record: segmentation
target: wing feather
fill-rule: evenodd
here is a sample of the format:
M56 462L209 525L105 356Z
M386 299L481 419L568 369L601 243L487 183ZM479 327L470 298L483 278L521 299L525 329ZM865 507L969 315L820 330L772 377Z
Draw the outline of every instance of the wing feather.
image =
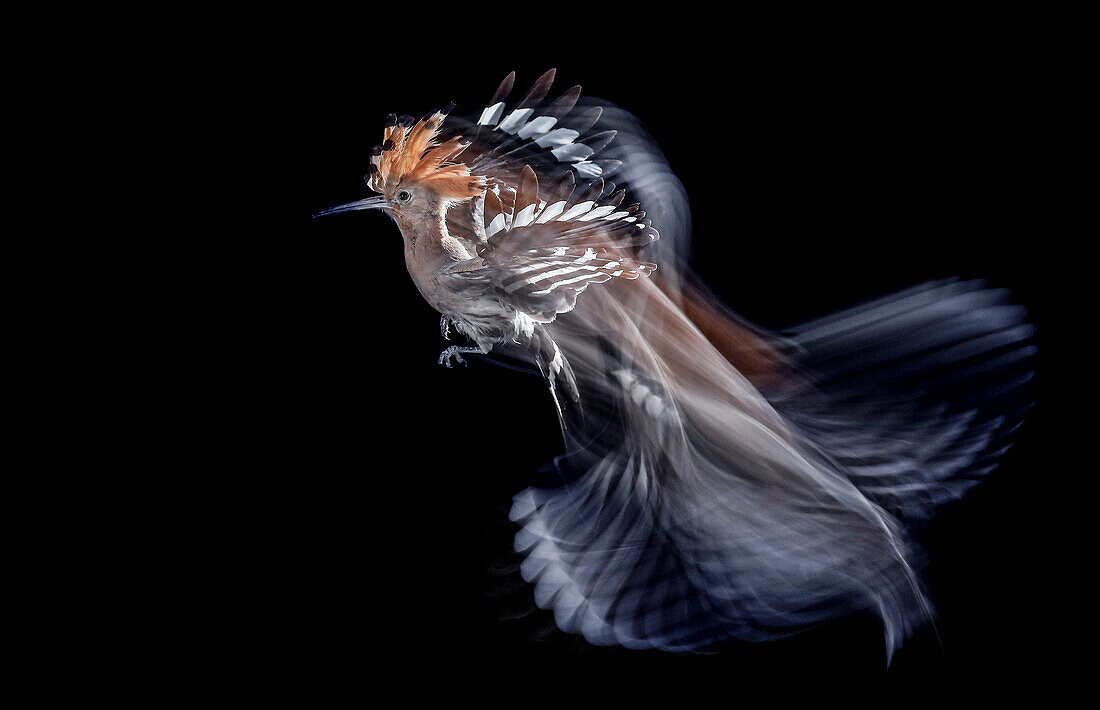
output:
M518 101L508 102L515 82L514 72L505 77L475 122L453 116L447 123L445 141L449 158L467 165L473 175L485 177L484 199L457 207L472 214L479 240L470 244L477 255L477 263L450 272L460 278L488 280L512 303L536 320L548 322L575 306L577 296L593 284L601 284L615 278L629 280L650 275L657 265L637 258L637 250L660 237L637 204L624 205L627 193L604 179L622 163L598 158L616 137L616 130L592 131L602 116L601 107L578 108L582 87L574 85L555 98L548 98L557 72L552 69L543 74Z
M573 86L551 101L548 97L557 72L553 68L542 75L518 102L510 104L507 99L514 85L515 73L510 73L501 83L475 121L455 116L450 117L445 127L445 139L456 139L461 135L460 149L449 153L450 159L460 161L469 167L472 174L482 176L500 189L517 189L524 168L530 167L540 180L553 185L563 173L575 170L584 177L592 178L609 174L620 165L619 161L598 159L598 154L614 139L615 131L608 131L587 135L603 111L598 106L576 111L582 87Z
M518 187L510 200L502 200L491 190L486 193L484 212L486 240L477 246L478 267L451 272L461 278L487 280L513 305L537 321L549 322L574 308L578 296L593 284L602 284L614 278L630 280L648 276L657 268L655 264L637 258L637 250L660 237L647 220L638 220L636 205L624 210L619 208L625 197L625 192L599 178L577 190L571 174L545 193L540 195L539 178L527 165L522 172Z

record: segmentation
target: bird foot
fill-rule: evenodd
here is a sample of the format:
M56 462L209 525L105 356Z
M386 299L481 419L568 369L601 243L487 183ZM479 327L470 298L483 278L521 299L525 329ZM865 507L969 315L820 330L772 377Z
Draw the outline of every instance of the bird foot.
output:
M452 368L456 362L463 365L467 364L465 360L462 356L463 354L482 353L481 349L476 347L466 347L452 346L443 350L439 357L438 364L444 365L448 368Z

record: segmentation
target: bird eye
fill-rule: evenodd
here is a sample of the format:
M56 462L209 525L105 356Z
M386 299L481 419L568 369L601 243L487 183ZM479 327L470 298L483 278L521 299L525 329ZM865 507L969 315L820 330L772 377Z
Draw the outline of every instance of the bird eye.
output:
M398 202L403 204L408 203L411 199L411 192L403 190L396 194L396 199Z

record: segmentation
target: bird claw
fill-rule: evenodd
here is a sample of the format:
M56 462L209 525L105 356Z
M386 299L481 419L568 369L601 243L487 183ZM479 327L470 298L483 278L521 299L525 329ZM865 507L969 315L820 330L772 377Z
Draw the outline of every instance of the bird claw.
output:
M462 356L463 353L481 353L480 349L476 348L468 348L452 346L443 350L439 357L438 364L443 365L449 369L453 367L455 362L467 366L469 365Z
M442 352L441 354L438 363L450 369L454 367L454 362L467 366L466 362L458 352L451 352L451 348Z

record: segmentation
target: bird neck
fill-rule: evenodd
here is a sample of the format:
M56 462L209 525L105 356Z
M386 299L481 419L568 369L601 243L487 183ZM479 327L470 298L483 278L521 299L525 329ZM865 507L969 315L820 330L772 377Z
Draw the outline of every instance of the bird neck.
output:
M402 233L405 238L406 251L411 255L421 252L438 255L454 261L464 261L473 257L459 240L450 235L446 220L446 215L450 205L442 201L429 211L412 218L406 217L398 220Z

